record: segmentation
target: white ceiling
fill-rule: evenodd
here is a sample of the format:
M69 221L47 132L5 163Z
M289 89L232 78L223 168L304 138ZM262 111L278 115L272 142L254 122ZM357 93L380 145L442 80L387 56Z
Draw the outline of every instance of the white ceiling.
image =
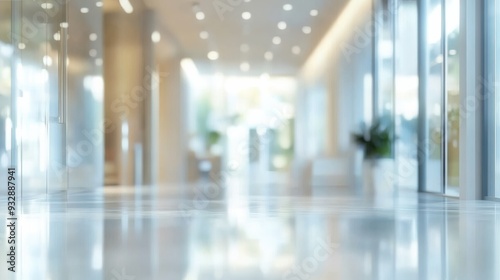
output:
M296 73L342 10L348 0L214 0L145 0L147 6L157 12L157 21L159 30L165 31L176 43L183 56L193 58L201 72L221 72L225 74L238 74L259 75L263 73L268 73L272 75L292 75ZM206 57L209 51L215 51L219 52L219 58L212 62ZM247 73L239 70L242 62L249 62L250 69ZM218 14L214 4L230 8L230 10ZM205 13L205 20L196 19L196 10ZM273 52L273 61L265 61L265 52ZM281 21L285 21L288 27L284 30L280 30L277 25ZM275 46L272 42L274 36L280 36L281 44ZM243 20L241 14L245 12L250 12L252 17L248 20ZM304 26L309 26L313 31L309 34L305 34L302 30ZM206 39L199 38L202 31L208 32L210 38ZM285 12L283 6L290 3L294 9ZM294 54L291 49L296 46L300 48L300 54ZM248 45L248 52L241 51L241 45ZM318 10L318 16L311 16L310 10ZM131 0L132 5L138 4Z

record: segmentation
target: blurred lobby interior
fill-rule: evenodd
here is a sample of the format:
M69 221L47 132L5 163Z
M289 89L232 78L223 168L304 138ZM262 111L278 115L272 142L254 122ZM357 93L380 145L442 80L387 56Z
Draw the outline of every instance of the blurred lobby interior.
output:
M0 258L0 279L95 280L213 280L448 279L500 279L500 137L500 28L500 0L15 0L0 0L0 185L0 217L7 225L16 211L16 273L10 272L7 254ZM0 231L0 252L9 252L11 229Z

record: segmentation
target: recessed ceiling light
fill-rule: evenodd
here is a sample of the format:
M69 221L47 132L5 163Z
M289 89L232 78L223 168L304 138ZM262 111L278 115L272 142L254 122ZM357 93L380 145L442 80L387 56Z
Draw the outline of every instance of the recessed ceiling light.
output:
M242 18L245 20L249 20L252 16L250 12L243 12L242 14Z
M292 49L292 53L296 55L299 55L301 52L301 48L298 46L294 46Z
M304 26L302 29L302 31L306 34L310 34L312 32L312 28L308 26Z
M290 4L286 4L283 6L283 10L287 11L291 11L293 8L294 7Z
M102 66L103 64L103 60L101 58L97 58L96 60L95 58L95 64L98 66Z
M53 7L53 4L51 3L42 3L41 5L42 9L47 9L45 10L50 9L54 8Z
M96 1L96 6L99 7L103 7L103 2L102 1L98 1L97 3Z
M272 40L273 44L278 45L281 43L281 38L277 36L275 36Z
M81 13L85 14L89 12L89 9L87 7L83 7L80 9Z
M217 60L219 57L219 53L215 51L210 51L207 55L207 57L211 60Z
M132 5L131 4L129 0L119 0L120 5L122 8L127 14L131 14L133 11L134 10Z
M156 43L160 42L161 38L161 34L157 31L155 31L151 34L151 38L152 42Z
M317 16L319 12L317 11L319 10L314 9L310 11L310 15L313 16Z
M205 14L203 12L199 11L198 13L197 11L195 15L197 20L201 20L200 21L205 19Z
M273 53L268 51L268 52L265 53L264 56L267 61L269 61L273 60Z
M26 48L26 45L23 43L19 43L18 46L19 50L20 48L21 50Z
M209 33L205 31L201 31L199 35L201 39L208 39L209 35Z
M53 35L54 40L59 41L60 39L60 34L61 33L57 32Z
M61 28L68 28L69 26L68 22L61 22L60 25Z
M250 64L248 62L244 62L240 64L240 70L244 72L248 72L250 69Z
M246 44L242 44L240 47L241 52L245 53L249 51L250 47Z
M286 22L282 21L278 23L278 27L280 30L284 30L288 27L287 26Z
M97 34L93 33L92 32L89 36L89 40L92 41L96 41L97 39Z
M96 57L97 53L98 52L94 49L92 49L89 51L89 55L92 57Z

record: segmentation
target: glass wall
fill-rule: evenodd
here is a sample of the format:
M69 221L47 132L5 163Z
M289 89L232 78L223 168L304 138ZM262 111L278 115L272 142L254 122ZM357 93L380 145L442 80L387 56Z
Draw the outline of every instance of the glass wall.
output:
M500 199L500 139L499 135L500 129L500 104L499 91L497 87L485 87L487 99L485 100L486 112L485 119L488 130L486 140L486 159L488 164L487 183L488 187L486 197ZM487 36L485 36L486 44L486 67L487 71L485 79L490 83L497 85L500 80L500 51L499 47L500 39L500 0L488 1L486 8L486 16Z
M426 64L425 90L426 98L426 129L426 133L428 140L428 146L426 164L426 176L425 181L426 191L433 192L442 192L443 178L443 151L442 147L443 127L443 118L442 109L444 105L442 92L443 84L442 25L442 5L441 0L426 0L427 4L426 15L426 31L425 42L419 42L424 44L425 48L425 57L422 58Z
M3 183L7 181L7 173L3 171L7 169L11 164L11 152L13 147L12 142L12 135L11 131L12 123L11 98L11 85L12 75L11 60L13 49L11 45L11 41L10 34L12 18L11 13L11 1L0 1L0 170L2 170L0 174L0 179ZM7 188L1 188L0 192L0 196L3 196L7 194Z
M500 198L500 139L499 135L500 131L500 96L499 98L500 91L496 88L494 93L495 103L494 102L495 109L495 126L494 124L495 132L494 138L495 140L494 144L495 146L495 175L494 190L491 195L492 197ZM490 38L494 38L493 46L494 55L495 59L489 61L494 63L494 78L496 84L500 79L500 49L498 48L500 41L500 0L494 0L494 22L493 29L494 35Z
M398 178L398 187L416 190L418 185L417 140L418 100L418 25L414 23L418 22L417 0L401 0L398 6L395 43L396 68L395 75L395 106L396 152L396 162Z
M459 142L460 108L459 81L460 72L459 63L460 0L427 0L421 3L423 10L424 29L422 38L423 50L420 55L424 55L420 63L424 71L421 72L420 82L425 102L425 116L425 124L422 132L425 136L425 143L420 143L419 151L426 147L424 191L440 193L452 196L459 196Z
M447 137L446 142L447 154L447 172L446 187L445 194L453 196L459 196L459 136L460 114L460 85L459 80L460 76L459 59L459 37L460 15L460 0L445 0L446 12L445 22L446 38L446 85L445 89L446 95L447 117Z
M88 4L74 5L68 8L65 1L48 0L43 3L36 1L0 1L0 168L15 167L17 174L18 196L26 198L67 190L70 178L73 178L71 187L94 187L102 184L103 157L102 104L102 62L101 55L102 21L93 19L96 15L102 19L102 7L87 8ZM88 36L71 36L71 34L85 34Z
M49 88L53 78L58 85L58 75L51 75L51 67L59 68L58 49L54 49L50 43L49 35L54 29L58 30L62 21L61 14L61 5L57 4L55 12L49 16L46 11L47 6L43 7L35 1L18 1L15 5L21 5L20 9L15 9L14 16L20 19L12 21L19 31L13 34L13 44L17 49L12 56L15 61L17 79L13 78L13 83L17 83L18 87L17 91L13 91L18 106L14 108L17 121L15 125L18 130L22 152L19 156L18 175L22 175L22 181L23 185L22 192L23 197L32 197L46 194L48 184L60 190L62 181L57 178L65 175L65 169L61 167L58 176L50 177L56 179L57 183L49 184L47 176L50 171L49 162L50 151L48 146L49 140L49 135L48 131L51 120L48 109L48 105L50 101ZM55 57L51 52L56 53Z
M377 52L375 56L377 68L377 84L376 88L377 92L377 100L375 100L375 114L382 118L392 118L394 111L394 28L394 22L395 18L394 7L394 0L375 0L377 12L375 16L378 23L378 42L376 46Z
M381 0L376 2L378 20L377 55L376 108L379 117L393 117L396 135L395 152L397 180L398 187L417 189L419 182L423 191L458 196L459 176L459 126L460 122L459 57L460 0L403 0L397 1ZM423 166L419 164L418 159L419 155L425 155ZM423 171L421 181L418 177L420 165ZM419 6L422 12L419 19Z

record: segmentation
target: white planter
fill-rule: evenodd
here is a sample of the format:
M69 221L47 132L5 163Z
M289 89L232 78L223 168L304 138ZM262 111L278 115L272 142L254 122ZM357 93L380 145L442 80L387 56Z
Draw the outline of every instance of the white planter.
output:
M394 187L394 163L393 159L365 159L363 162L363 185L362 183L363 192L367 194L374 194L392 192Z

